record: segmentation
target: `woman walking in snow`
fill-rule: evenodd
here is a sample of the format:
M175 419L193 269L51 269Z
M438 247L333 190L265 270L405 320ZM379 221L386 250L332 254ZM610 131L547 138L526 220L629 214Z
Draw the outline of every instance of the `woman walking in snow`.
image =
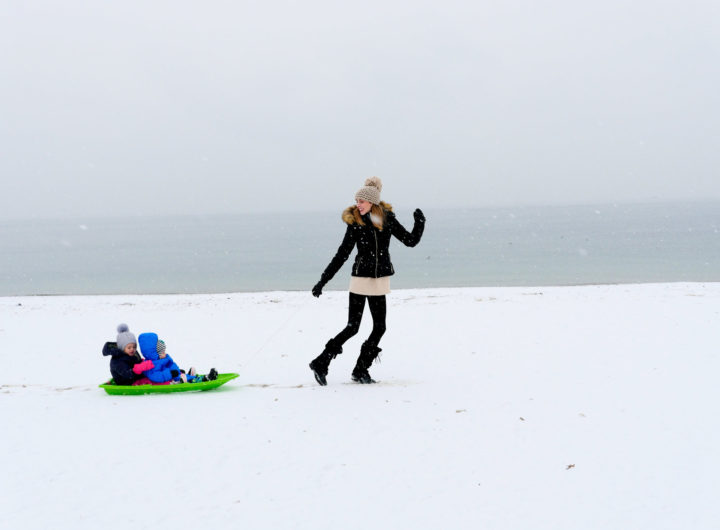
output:
M370 177L355 195L356 205L343 210L342 219L347 225L344 238L337 252L321 276L320 281L312 288L312 294L318 298L322 293L322 288L331 280L348 258L356 245L358 250L352 270L350 283L348 321L346 327L338 334L327 342L322 353L309 364L318 383L323 386L327 384L326 378L331 360L341 353L343 344L358 333L365 305L367 299L373 321L373 329L368 339L363 343L352 376L353 381L364 384L375 383L367 371L381 350L378 345L386 329L386 294L390 292L390 276L394 274L389 252L390 238L394 236L407 246L414 247L419 243L424 230L425 218L420 208L414 211L414 224L412 232L408 232L397 220L391 205L380 200L382 185L380 178Z

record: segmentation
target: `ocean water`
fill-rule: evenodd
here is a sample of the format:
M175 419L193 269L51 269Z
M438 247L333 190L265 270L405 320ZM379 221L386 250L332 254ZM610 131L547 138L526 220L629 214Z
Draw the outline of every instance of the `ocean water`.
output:
M234 216L201 216L50 219L0 222L0 296L56 294L200 293L283 290L310 290L340 244L345 227L341 220L338 212L266 214L241 214ZM390 249L396 273L392 280L392 288L496 286L534 286L687 281L720 282L720 202L693 203L633 204L439 210L426 210L427 224L423 240L416 248L407 248L394 239ZM351 267L347 263L326 289L347 289ZM412 211L397 210L398 218L409 230L412 226Z

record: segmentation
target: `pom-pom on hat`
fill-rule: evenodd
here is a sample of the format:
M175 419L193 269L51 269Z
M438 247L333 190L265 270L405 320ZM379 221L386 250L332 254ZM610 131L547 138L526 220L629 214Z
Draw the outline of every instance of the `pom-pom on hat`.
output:
M374 176L366 179L364 186L358 190L355 196L356 200L362 199L372 203L372 204L379 205L380 201L380 193L382 189L382 182L380 178Z
M137 340L134 334L130 332L127 324L122 323L117 326L118 333L116 342L118 349L124 351L125 347L129 344L133 343L137 344Z

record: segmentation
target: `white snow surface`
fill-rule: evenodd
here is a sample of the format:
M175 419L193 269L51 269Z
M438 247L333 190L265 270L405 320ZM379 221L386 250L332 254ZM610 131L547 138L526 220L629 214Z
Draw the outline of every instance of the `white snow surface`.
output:
M8 529L222 528L365 529L718 529L720 513L716 500L720 462L718 443L720 284L673 284L563 287L394 290L388 297L388 330L382 342L382 362L370 368L377 385L351 384L349 375L372 322L367 308L361 331L331 365L327 387L317 386L307 364L346 323L347 292L329 292L317 301L309 293L283 292L198 295L16 297L0 298L1 526ZM180 366L240 373L240 378L210 392L112 397L96 386L109 378L108 358L101 357L103 343L114 340L118 323L127 322L132 332L157 331Z

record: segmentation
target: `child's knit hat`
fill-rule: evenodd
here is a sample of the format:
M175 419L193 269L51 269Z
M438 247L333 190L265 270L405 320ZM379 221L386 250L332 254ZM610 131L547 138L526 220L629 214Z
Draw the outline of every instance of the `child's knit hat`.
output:
M158 340L156 349L158 354L159 355L166 351L166 347L165 342L162 340Z
M371 204L379 205L380 201L380 193L382 189L382 182L380 178L374 176L366 179L364 187L360 188L355 195L355 200L361 199L373 203Z
M124 351L125 347L129 344L133 343L137 344L137 340L134 334L130 332L127 324L122 323L117 326L118 333L116 342L119 350Z

